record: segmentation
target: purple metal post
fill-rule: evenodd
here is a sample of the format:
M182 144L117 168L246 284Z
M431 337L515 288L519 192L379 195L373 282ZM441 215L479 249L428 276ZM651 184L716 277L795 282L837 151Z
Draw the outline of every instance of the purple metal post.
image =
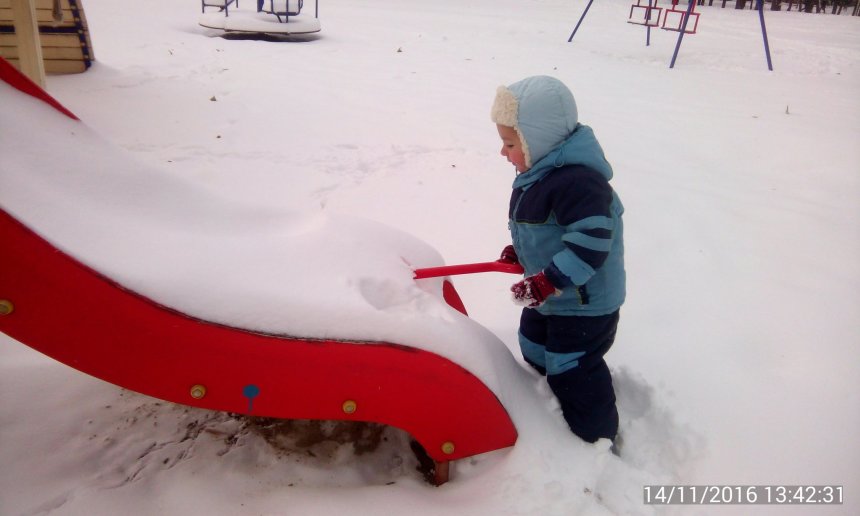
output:
M769 47L764 17L763 12L763 0L758 0L757 8L759 12L759 16L764 44L765 51L768 68L771 72L773 69Z
M650 46L650 39L651 25L650 25L652 6L652 0L649 0L648 5L646 12L646 46ZM655 5L656 5L656 0L653 0ZM658 22L659 24L659 19Z
M569 38L567 42L571 42L573 38L585 17L593 2L593 0L589 0L589 1L586 7Z
M674 67L675 63L682 41L684 34L686 30L687 24L694 5L697 0L688 0L688 7L684 15L681 28L670 65L670 69Z

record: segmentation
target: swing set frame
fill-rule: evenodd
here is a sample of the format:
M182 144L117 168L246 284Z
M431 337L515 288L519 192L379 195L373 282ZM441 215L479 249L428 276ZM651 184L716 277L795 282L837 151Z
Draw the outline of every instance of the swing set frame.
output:
M683 10L677 9L678 0L672 0L672 8L665 9L657 6L657 0L636 0L635 4L631 5L628 23L646 26L646 46L650 46L650 32L652 27L659 27L665 30L679 32L669 68L674 68L681 45L685 34L695 34L698 26L699 14L695 12L695 6L698 0L688 0L687 8ZM772 62L763 11L763 0L756 0L756 7L758 11L768 71L773 71ZM594 0L589 0L584 10L567 41L571 42L582 24ZM666 26L671 13L680 15L677 25ZM633 18L636 10L644 11L642 18ZM688 28L691 17L694 21L691 28ZM653 11L657 11L656 18L652 16ZM664 20L660 24L661 15Z

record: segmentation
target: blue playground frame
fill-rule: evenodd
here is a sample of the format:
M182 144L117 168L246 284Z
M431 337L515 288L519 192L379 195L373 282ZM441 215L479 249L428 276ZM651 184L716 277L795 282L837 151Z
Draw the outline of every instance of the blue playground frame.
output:
M283 10L279 10L275 5L275 0L268 0L268 8L266 8L266 0L257 0L257 12L262 12L275 15L280 23L289 23L289 16L296 16L300 14L304 4L304 0L285 0ZM201 9L204 14L206 7L214 7L218 8L220 12L224 12L225 16L229 16L229 6L233 4L238 8L239 6L239 0L201 0ZM315 18L318 18L318 0L315 0Z
M697 0L688 0L688 5L684 15L669 68L674 68L684 35L687 31L687 24ZM756 0L757 3L756 8L758 10L768 70L773 71L773 67L772 63L763 11L763 0ZM570 43L579 29L594 0L589 0L582 14L567 41ZM646 46L650 44L650 30L652 25L646 21L647 36L646 37ZM648 0L648 10L656 9L656 1L653 7L650 0Z

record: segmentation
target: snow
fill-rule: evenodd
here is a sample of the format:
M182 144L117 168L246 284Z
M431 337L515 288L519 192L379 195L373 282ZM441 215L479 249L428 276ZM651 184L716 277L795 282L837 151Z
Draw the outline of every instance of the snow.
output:
M216 37L217 32L197 26L198 3L154 0L137 12L120 2L89 0L84 3L98 62L84 75L48 77L48 91L85 121L70 139L47 109L2 102L0 171L24 156L37 163L84 148L100 166L58 184L48 175L3 180L0 200L26 216L25 186L52 207L27 214L66 249L147 294L236 325L293 333L298 329L419 340L475 370L502 398L521 435L515 447L453 463L452 481L438 489L423 483L403 434L387 428L384 443L371 453L354 454L350 445L274 446L263 432L228 416L159 402L92 379L0 334L0 514L381 514L643 514L668 511L642 504L643 484L842 484L847 504L819 511L836 514L858 513L860 397L860 293L860 146L860 34L852 17L765 12L775 71L767 72L757 13L703 6L697 34L685 37L675 68L667 68L677 35L654 29L647 47L644 27L626 24L629 2L596 1L572 43L566 42L585 1L333 1L320 4L321 34L287 41ZM513 170L504 161L488 112L496 87L532 74L554 74L572 87L583 122L593 127L616 173L613 184L624 202L629 297L609 360L618 392L624 442L621 459L608 452L606 443L584 444L568 432L546 383L523 367L515 342L518 309L505 293L514 276L495 273L454 278L473 322L441 306L430 287L412 282L402 254L419 263L492 261L507 242L506 211ZM157 273L165 267L197 271L182 281L219 274L232 262L228 291L255 303L238 316L207 294L204 280L190 287ZM274 317L278 307L265 301L362 310L333 324ZM277 264L297 257L278 247L305 236L307 254L367 240L381 245L359 248L354 258L324 251L299 271ZM698 507L695 513L807 514L807 507ZM178 243L190 243L184 255L161 255L146 244L165 232ZM68 232L72 220L100 221L100 232ZM159 210L147 210L141 192L161 200ZM23 137L7 128L35 124ZM121 196L110 184L137 186ZM321 236L336 226L340 241Z

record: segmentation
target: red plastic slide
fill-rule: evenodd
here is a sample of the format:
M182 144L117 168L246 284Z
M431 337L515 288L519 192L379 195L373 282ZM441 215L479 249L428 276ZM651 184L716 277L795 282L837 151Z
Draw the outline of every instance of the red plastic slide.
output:
M208 409L288 419L360 420L383 423L408 431L437 463L437 482L446 481L448 461L514 445L518 434L505 408L485 384L461 366L431 352L390 343L323 341L258 334L189 317L130 291L60 251L0 207L0 331L69 366L106 381L159 399ZM42 99L69 117L74 116L0 57L0 79L33 96Z

